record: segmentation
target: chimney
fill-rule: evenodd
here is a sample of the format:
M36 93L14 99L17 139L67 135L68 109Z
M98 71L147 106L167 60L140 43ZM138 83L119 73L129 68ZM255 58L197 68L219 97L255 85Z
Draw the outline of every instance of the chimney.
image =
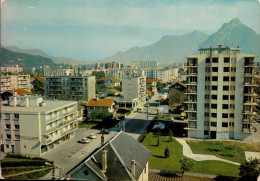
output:
M10 106L16 107L17 105L17 91L16 93L13 89L13 96L12 105Z
M133 160L131 162L131 172L133 176L135 176L135 172L136 162L137 161Z
M102 129L101 143L101 145L102 147L105 143L104 133Z
M104 149L102 151L102 171L105 172L106 172L107 166L107 151L108 150Z
M26 94L24 97L25 101L25 107L29 107L29 98Z

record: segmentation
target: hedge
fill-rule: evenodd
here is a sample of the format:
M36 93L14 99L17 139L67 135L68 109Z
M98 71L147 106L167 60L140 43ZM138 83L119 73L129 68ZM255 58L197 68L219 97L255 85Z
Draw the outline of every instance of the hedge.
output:
M47 161L44 160L30 160L24 161L26 160L17 161L19 160L15 161L2 160L1 165L3 167L13 167L28 166L45 166L45 162Z

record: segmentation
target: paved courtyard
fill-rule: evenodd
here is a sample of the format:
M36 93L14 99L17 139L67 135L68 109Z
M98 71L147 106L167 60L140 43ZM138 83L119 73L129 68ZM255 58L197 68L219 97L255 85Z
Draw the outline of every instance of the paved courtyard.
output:
M101 134L97 134L101 131L100 130L81 128L80 128L76 130L76 132L75 137L63 143L52 150L43 155L43 157L54 161L55 165L59 168L62 168L62 175L63 175L78 164L92 152L97 148L101 146ZM86 137L90 135L90 133L94 133L97 137L96 139L90 139L90 143L85 144L79 143L78 142L81 138ZM115 136L117 132L112 132L108 135L105 135L105 142ZM55 176L59 176L58 170L61 170L59 169L55 169L57 170ZM48 174L45 179L46 179L51 176L49 174Z

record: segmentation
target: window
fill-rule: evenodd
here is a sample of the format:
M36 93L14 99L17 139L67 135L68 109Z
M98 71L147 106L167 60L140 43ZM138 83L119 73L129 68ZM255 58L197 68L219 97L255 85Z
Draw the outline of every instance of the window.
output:
M218 77L217 76L213 76L212 79L212 81L218 81Z
M210 81L210 77L208 76L206 76L205 79L205 81Z
M209 108L209 103L205 103L204 107L205 105L205 108ZM206 114L206 113L205 112L205 114Z
M213 109L217 109L217 104L211 104L211 108Z
M235 95L230 95L230 99L233 100L235 99Z
M227 95L223 95L223 100L229 100L229 96Z
M10 114L8 113L6 113L5 116L6 119L10 119Z
M210 58L206 58L206 63L210 63Z
M231 67L231 72L236 72L236 67Z
M231 62L234 63L236 63L236 58L231 58Z
M206 85L205 88L205 90L210 90L210 86Z
M230 109L234 109L235 107L235 105L234 104L230 104Z
M204 126L209 126L209 121L204 121Z
M228 106L228 104L223 104L222 107L222 109L229 109Z
M230 113L230 118L234 118L234 113Z
M11 139L11 135L10 134L6 134L6 138L9 139Z
M223 86L223 90L226 91L230 90L229 89L229 86Z
M15 139L18 140L20 140L20 135L15 135Z
M208 67L206 67L205 70L205 72L210 72L210 68Z
M224 67L223 70L225 72L229 72L230 68L228 67Z
M218 126L217 125L217 122L211 122L211 126L214 127Z
M212 67L212 72L218 72L218 67Z
M218 58L214 58L212 59L213 63L218 63Z
M234 127L234 122L229 122L229 126L232 127Z
M235 81L235 77L231 77L231 81Z
M209 99L209 95L207 93L205 96L205 99L209 100L207 99Z
M211 99L217 100L217 95L211 95Z
M224 63L229 63L230 59L229 57L224 57Z
M228 123L226 122L222 122L222 127L228 127Z
M209 131L205 130L204 133L204 135L209 135Z
M19 129L19 125L14 125L15 129Z
M6 148L9 148L9 146L10 145L6 144Z
M212 86L212 90L217 90L217 86Z
M205 112L204 115L205 117L209 117L209 113L207 112Z
M216 118L217 118L217 113L211 113L211 117Z
M235 86L231 86L230 89L231 90L235 91L233 90L235 90Z
M225 76L223 77L223 81L229 81L229 77Z
M228 118L228 114L224 113L222 114L222 118Z
M17 119L19 119L19 114L14 114L14 118Z
M6 129L11 129L11 128L10 124L6 124Z

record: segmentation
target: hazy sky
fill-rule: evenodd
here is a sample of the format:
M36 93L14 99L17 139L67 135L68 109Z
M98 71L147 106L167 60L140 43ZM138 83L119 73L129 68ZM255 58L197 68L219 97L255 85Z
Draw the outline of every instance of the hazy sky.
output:
M70 57L81 60L94 60L101 59L114 54L119 51L124 51L131 47L148 45L158 40L165 35L179 35L196 30L202 31L208 34L214 33L225 23L236 17L259 34L260 32L260 6L259 1L255 0L1 0L2 4L2 44L5 46L15 45L23 49L40 49L53 56Z

